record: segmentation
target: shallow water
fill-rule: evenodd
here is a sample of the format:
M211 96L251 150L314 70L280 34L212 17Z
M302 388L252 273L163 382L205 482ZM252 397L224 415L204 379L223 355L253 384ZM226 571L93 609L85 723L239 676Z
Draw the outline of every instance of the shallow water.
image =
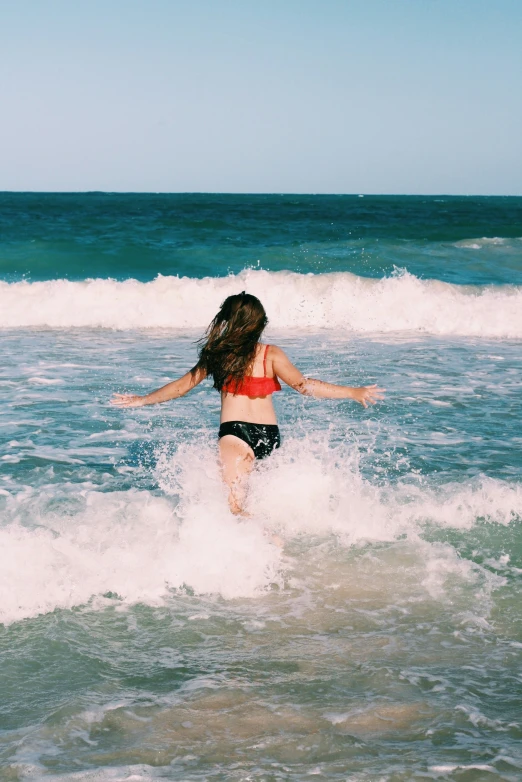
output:
M0 778L8 780L70 779L297 780L313 776L343 780L519 780L522 773L520 702L522 536L520 329L508 306L520 290L501 281L463 279L466 285L488 284L487 295L504 297L505 308L486 305L478 289L430 287L408 271L376 281L385 295L345 268L337 291L329 273L294 278L270 272L244 271L241 277L166 279L164 295L158 287L147 305L146 278L130 283L103 280L118 328L100 328L78 279L70 289L59 279L40 280L47 290L10 280L7 295L34 305L18 307L20 325L4 307L0 347L0 664ZM185 398L159 408L115 409L106 402L114 390L145 391L179 375L195 363L197 339L210 311L228 291L261 286L271 322L267 340L281 345L305 373L336 382L378 382L387 387L386 401L367 411L349 402L307 400L287 388L275 397L284 446L253 474L248 502L253 518L240 523L230 516L215 459L219 396L206 382ZM172 327L135 328L139 317L165 318L171 310ZM370 328L362 316L373 301L380 321ZM303 318L294 326L281 305L282 300ZM282 551L271 543L266 528L284 537ZM197 308L183 291L200 290ZM353 312L365 289L360 316Z

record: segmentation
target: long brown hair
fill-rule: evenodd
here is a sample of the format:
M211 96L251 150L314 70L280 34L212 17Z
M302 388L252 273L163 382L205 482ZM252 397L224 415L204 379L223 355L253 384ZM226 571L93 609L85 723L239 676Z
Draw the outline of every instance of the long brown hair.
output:
M258 298L244 292L226 298L217 314L209 326L204 337L200 340L198 368L204 369L208 376L213 376L214 386L220 391L227 380L239 384L245 375L249 374L255 359L257 344L268 321L265 310Z

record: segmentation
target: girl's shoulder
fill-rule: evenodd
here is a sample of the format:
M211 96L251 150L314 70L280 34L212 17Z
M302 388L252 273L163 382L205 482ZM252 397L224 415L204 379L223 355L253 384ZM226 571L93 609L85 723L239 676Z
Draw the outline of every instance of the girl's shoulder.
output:
M271 344L262 344L262 351L266 353L267 358L273 358L279 355L284 355L284 351L275 344L269 343Z
M272 343L258 343L258 349L261 353L266 351L269 353L272 351L280 351L281 349L276 345Z
M259 343L258 351L256 355L261 357L265 360L273 360L277 355L282 353L281 349L275 345L271 343Z

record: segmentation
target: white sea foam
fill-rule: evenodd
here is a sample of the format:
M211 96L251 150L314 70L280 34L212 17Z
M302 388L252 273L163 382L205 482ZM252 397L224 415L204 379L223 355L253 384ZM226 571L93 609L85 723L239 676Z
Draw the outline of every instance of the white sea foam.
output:
M195 504L187 510L182 525L171 502L145 491L132 490L127 492L99 493L89 491L81 510L73 514L67 509L62 515L46 510L48 502L40 493L21 499L12 498L12 504L21 503L19 508L12 507L13 522L0 529L0 621L11 621L28 616L87 603L91 597L111 593L129 604L143 602L152 605L161 603L170 587L182 588L187 586L202 594L215 593L226 597L253 596L277 577L279 551L268 541L259 525L245 523L239 525L224 506L211 508L208 515L203 507ZM18 513L38 519L39 526L28 527L16 520Z
M343 548L405 539L414 550L417 589L435 601L444 597L447 580L493 589L501 579L467 560L461 560L449 544L431 544L422 539L422 526L426 519L441 526L471 528L479 518L505 524L522 515L522 490L517 485L486 478L472 486L453 484L431 489L401 485L377 487L362 478L355 457L291 440L252 476L249 504L253 518L239 521L229 513L213 449L202 445L184 445L173 455L164 454L158 461L157 474L163 496L141 489L107 493L91 490L51 485L3 499L5 521L0 531L0 621L9 622L54 610L86 604L93 597L103 606L104 595L119 596L122 605L140 602L155 606L164 602L172 588L190 588L198 594L217 594L227 599L261 596L273 583L283 587L285 574L300 568L299 554L280 551L264 533L265 528L277 530L289 543L297 537L303 540L334 539ZM323 563L331 582L333 569Z
M462 240L455 242L453 246L456 247L466 249L494 249L498 247L502 249L503 252L508 251L520 252L522 241L522 237L509 238L501 237L481 237L479 238L471 238Z
M64 384L64 380L59 378L55 379L40 377L36 376L34 377L30 377L27 382L34 384L41 385L59 385Z
M459 286L435 280L422 280L404 271L383 279L364 278L350 273L304 274L247 270L235 276L202 279L158 276L154 281L145 283L130 279L122 282L100 279L75 282L60 280L41 282L0 283L0 328L28 327L79 328L98 327L120 329L143 328L203 328L209 323L225 297L244 289L258 296L264 303L272 326L276 328L309 329L338 329L358 333L420 332L428 334L517 338L522 336L522 288L518 286Z

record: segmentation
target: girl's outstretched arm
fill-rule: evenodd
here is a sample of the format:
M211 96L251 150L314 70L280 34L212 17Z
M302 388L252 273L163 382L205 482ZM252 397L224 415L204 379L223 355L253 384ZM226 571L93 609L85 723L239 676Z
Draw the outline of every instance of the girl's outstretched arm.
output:
M144 396L115 393L111 399L111 404L122 407L134 407L155 404L165 402L175 398L182 397L200 383L206 376L206 372L198 366L196 366L182 377Z
M352 399L362 404L365 408L370 404L374 404L379 400L383 399L383 394L385 390L374 385L362 387L353 387L343 386L305 377L290 361L283 350L273 345L271 357L273 362L274 373L286 383L300 393L317 398L338 399Z

